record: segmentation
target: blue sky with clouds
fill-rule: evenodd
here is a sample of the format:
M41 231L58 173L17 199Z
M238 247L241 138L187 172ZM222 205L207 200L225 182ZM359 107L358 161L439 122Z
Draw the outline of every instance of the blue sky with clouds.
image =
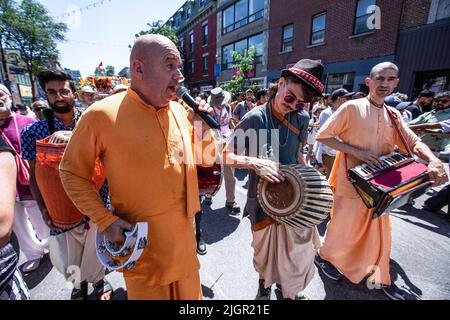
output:
M63 67L81 71L83 77L91 75L101 61L104 66L113 65L117 72L128 65L130 51L128 45L133 43L135 34L146 28L146 24L158 20L166 21L186 0L103 0L103 4L100 4L101 0L37 0L46 7L52 17L59 16L58 21L65 22L70 27L66 35L67 41L58 46L60 53L60 61ZM98 2L95 7L81 10L81 14L61 17L61 15L77 8L82 8Z

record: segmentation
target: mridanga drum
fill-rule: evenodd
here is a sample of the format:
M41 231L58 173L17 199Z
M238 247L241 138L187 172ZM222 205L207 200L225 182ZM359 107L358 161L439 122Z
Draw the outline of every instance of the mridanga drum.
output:
M36 163L35 170L36 180L50 217L54 226L61 229L68 229L76 226L81 223L84 216L76 207L66 193L63 186L60 178L59 167L61 161L66 147L69 142L72 135L72 131L59 131L46 138L36 142ZM102 167L101 162L97 159L92 179L93 186L96 190L100 189L105 179Z
M333 197L331 188L326 178L314 169L310 167L299 165L283 165L279 168L284 174L286 178L284 182L277 184L273 184L261 179L258 186L257 194L259 202L264 212L277 222L282 223L294 228L311 228L318 225L327 219L330 213L333 202Z

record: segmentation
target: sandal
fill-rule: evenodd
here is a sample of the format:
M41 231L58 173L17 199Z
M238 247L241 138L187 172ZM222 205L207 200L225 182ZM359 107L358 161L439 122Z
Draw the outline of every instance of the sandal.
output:
M100 280L100 281L94 284L93 283L94 292L95 297L96 295L97 300L112 300L114 292L113 288L109 282L105 280ZM109 298L105 298L109 295Z
M81 284L81 288L79 289L74 288L71 293L71 300L79 301L83 301L87 300L88 292L88 287L86 282L84 282Z

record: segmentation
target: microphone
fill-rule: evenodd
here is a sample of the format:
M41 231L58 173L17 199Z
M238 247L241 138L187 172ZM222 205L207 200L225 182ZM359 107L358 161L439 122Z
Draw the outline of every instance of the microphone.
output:
M176 92L177 96L181 99L190 107L194 110L194 112L202 118L210 128L215 129L220 129L220 124L209 114L200 110L198 105L194 98L189 94L187 89L184 87L179 87Z

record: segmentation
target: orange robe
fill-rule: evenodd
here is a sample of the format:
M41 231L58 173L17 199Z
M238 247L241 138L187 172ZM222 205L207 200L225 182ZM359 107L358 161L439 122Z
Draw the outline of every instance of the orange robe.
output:
M200 209L197 174L194 159L197 149L193 144L194 129L188 120L186 110L179 103L171 102L169 107L157 109L145 103L131 88L127 93L118 94L97 103L84 114L78 123L60 166L62 182L68 194L79 209L93 220L101 232L105 230L120 217L129 223L148 222L148 233L149 243L138 262L135 269L124 272L130 299L201 299L202 295L198 271L199 263L196 253L196 241L193 228L193 218ZM90 179L96 158L100 158L103 163L110 190L112 207L117 211L117 217L103 207L98 194L93 188ZM184 158L185 162L178 161Z
M390 259L392 234L391 233L391 218L388 213L376 219L372 219L373 210L367 209L360 197L347 177L347 169L345 163L345 155L339 151L330 178L330 183L334 192L334 203L332 213L332 218L328 226L323 246L320 250L321 257L330 262L347 278L354 283L359 283L368 275L375 271L372 279L375 283L390 285L389 263ZM331 117L318 133L316 139L339 138L345 143L361 150L369 151L378 156L386 155L392 152L396 146L405 151L404 146L385 108L380 109L372 105L365 98L347 102ZM401 121L399 127L411 150L420 139ZM351 155L347 155L348 170L363 163ZM397 114L402 119L397 110L393 110Z

